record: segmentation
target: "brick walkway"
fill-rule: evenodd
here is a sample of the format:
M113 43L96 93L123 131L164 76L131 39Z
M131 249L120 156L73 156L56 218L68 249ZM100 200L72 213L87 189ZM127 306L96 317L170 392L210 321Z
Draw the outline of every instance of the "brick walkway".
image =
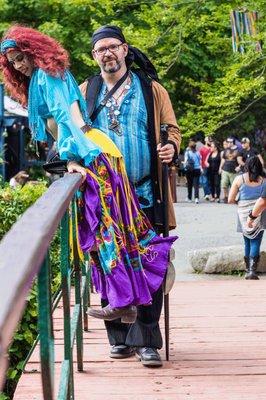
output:
M75 400L172 400L266 400L266 290L265 281L255 281L249 282L241 280L239 281L218 281L176 282L170 297L171 309L170 362L165 362L162 369L146 369L134 358L119 361L108 358L109 347L102 321L90 320L90 331L84 334L84 373L75 373ZM42 400L38 357L38 349L36 349L24 375L21 379L14 398L16 400ZM56 343L56 379L58 380L63 351L61 325L62 327L61 310L57 310L55 315ZM98 303L98 297L93 295L93 303ZM164 358L164 351L160 352Z

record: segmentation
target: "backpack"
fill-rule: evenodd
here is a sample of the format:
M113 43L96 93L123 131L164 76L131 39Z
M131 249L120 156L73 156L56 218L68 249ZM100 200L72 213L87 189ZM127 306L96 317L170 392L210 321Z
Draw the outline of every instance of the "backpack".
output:
M193 158L190 157L189 152L188 150L187 154L188 158L187 156L187 160L185 164L185 169L186 171L190 171L190 172L194 170L195 163L194 162Z

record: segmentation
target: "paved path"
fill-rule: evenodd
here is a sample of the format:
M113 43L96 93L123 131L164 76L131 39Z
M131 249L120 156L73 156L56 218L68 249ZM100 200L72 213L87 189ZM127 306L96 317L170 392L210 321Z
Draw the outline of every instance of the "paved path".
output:
M113 360L108 357L109 347L102 320L90 320L90 331L84 334L84 373L75 372L75 400L248 400L265 400L266 384L266 312L265 281L239 281L176 282L170 298L171 312L170 327L170 359L161 369L151 369L144 367L134 357L126 360ZM42 400L40 372L38 361L38 350L37 348L19 384L14 400ZM58 309L55 316L55 331L56 341L55 369L57 384L63 352L62 333L62 317ZM94 295L92 304L99 303L98 298ZM161 350L162 358L165 351Z

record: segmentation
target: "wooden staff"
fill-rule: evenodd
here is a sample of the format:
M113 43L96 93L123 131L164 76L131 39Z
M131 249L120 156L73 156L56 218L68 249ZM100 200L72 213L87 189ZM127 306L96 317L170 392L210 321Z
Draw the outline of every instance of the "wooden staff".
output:
M168 206L168 163L162 163L162 189L163 211L163 237L169 237L169 229ZM166 356L166 360L169 361L169 294L164 294L164 310L165 332L165 342ZM161 143L162 147L167 144L168 140L168 124L163 124L160 129ZM164 284L165 286L165 281Z

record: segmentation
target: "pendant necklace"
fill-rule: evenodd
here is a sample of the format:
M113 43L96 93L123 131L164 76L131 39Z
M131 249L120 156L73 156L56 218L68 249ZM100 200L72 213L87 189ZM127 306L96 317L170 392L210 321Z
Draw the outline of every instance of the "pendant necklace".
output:
M120 114L119 106L118 101L119 99L124 93L130 89L130 77L129 79L121 92L117 98L113 96L107 101L106 105L109 124L108 126L110 130L114 131L118 136L122 136L123 134L121 125L119 121L118 117ZM106 88L106 93L108 93L108 91Z

